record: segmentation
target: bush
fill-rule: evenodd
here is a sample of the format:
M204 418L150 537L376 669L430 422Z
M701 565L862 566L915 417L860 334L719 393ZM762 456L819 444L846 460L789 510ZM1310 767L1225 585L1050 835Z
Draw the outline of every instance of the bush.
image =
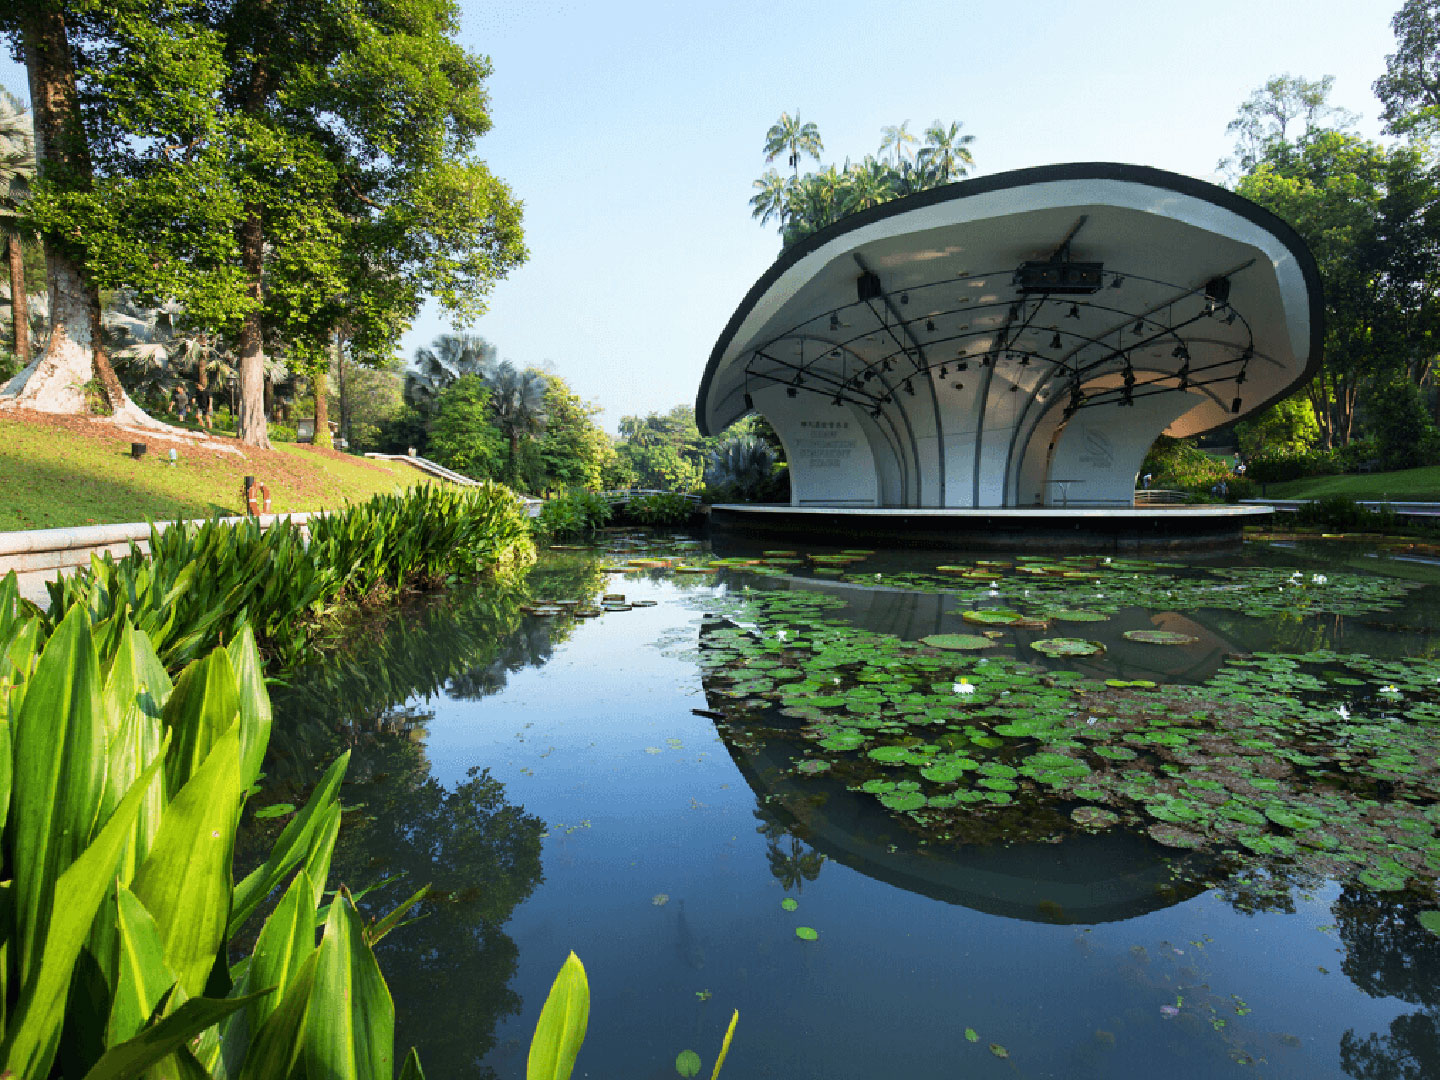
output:
M634 498L616 507L616 518L621 521L650 526L677 525L687 523L697 511L696 503L682 494L667 492Z
M1375 511L1361 505L1351 498L1336 495L1304 503L1295 511L1293 519L1296 523L1304 525L1319 525L1368 531L1391 528L1397 523L1397 514L1386 505Z
M271 422L267 426L267 434L270 442L291 443L297 442L297 428L291 425Z
M533 527L536 538L545 543L588 537L610 520L613 512L609 501L600 495L580 489L576 489L546 500L537 519L533 519Z
M1418 386L1407 378L1399 378L1373 386L1367 396L1365 413L1368 427L1374 436L1382 469L1392 470L1416 467L1434 463L1440 455L1440 435L1429 415Z
M772 494L777 456L773 448L761 439L752 435L740 435L725 439L710 452L705 469L705 482L709 491L715 493L719 500L747 502L768 500Z

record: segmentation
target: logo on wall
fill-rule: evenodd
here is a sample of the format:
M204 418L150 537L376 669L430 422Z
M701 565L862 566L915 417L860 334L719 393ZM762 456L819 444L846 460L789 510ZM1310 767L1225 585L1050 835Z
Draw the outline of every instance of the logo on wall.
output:
M1112 467L1114 459L1113 446L1108 436L1101 431L1087 430L1083 437L1083 450L1077 455L1080 462L1097 470L1106 470Z

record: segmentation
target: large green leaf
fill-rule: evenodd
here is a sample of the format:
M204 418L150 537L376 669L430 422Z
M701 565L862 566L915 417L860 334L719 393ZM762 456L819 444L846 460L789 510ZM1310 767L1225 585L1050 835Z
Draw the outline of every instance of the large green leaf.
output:
M249 1048L252 1037L279 1007L301 968L316 947L315 919L316 891L304 869L298 871L289 888L264 925L237 989L241 993L268 987L275 989L273 994L256 1002L244 1012L233 1017L226 1026L221 1045L221 1061L216 1073L217 1078L238 1075Z
M569 1080L588 1026L589 998L588 982L583 965L573 950L560 969L545 1002L533 1036L528 1058L526 1074L527 1080Z
M301 1055L304 1048L306 1025L314 984L319 952L312 952L301 966L279 1006L256 1034L246 1056L237 1080L289 1080L293 1077L305 1077Z
M402 1066L399 1076L399 1080L425 1080L425 1075L422 1068L416 1048L411 1047Z
M89 842L98 814L104 782L105 738L99 669L87 613L77 607L68 614L47 643L32 678L13 730L14 762L11 830L21 985L29 978L40 943L44 940L56 882Z
M106 1043L107 1047L115 1047L139 1033L151 1016L162 997L175 982L175 975L164 961L163 944L153 918L129 889L121 884L116 892L116 915L118 954Z
M24 1080L46 1076L53 1059L60 1032L67 989L79 952L111 883L117 862L132 830L147 785L158 773L166 746L162 744L162 751L140 776L95 839L59 877L40 958L22 987L19 1000L0 1050L1 1068Z
M150 853L135 875L132 890L154 917L164 943L165 958L187 996L199 996L224 942L231 898L231 861L240 803L238 720L215 742L208 756L166 808Z
M193 1037L267 993L263 991L258 994L228 999L190 998L173 1012L125 1042L107 1051L85 1076L85 1080L137 1080L150 1068L186 1046Z
M335 830L338 826L338 796L349 758L347 750L329 768L316 786L305 806L287 824L276 841L266 862L246 876L236 887L228 934L233 937L272 890L276 888L303 858L317 890L324 888Z
M247 790L258 779L271 731L272 714L269 696L265 686L263 667L252 630L248 623L243 624L238 634L226 647L236 679L241 720L241 783Z
M106 680L105 693L108 740L108 767L101 814L107 814L132 781L143 763L152 759L163 735L162 712L173 686L147 635L126 625L117 640L115 656ZM135 842L126 853L118 877L127 884L147 855L160 822L164 803L163 783L155 781L148 792L136 826Z
M365 938L364 925L351 899L343 893L332 905L317 955L314 984L306 1025L304 1057L308 1080L348 1080L353 1077L371 1080L390 1080L394 1073L393 1050L394 1022L393 1002L373 952Z
M229 656L224 649L216 648L205 657L191 663L180 675L164 710L164 723L173 733L173 745L166 767L167 790L174 796L208 757L212 748L236 721L240 707L237 681Z

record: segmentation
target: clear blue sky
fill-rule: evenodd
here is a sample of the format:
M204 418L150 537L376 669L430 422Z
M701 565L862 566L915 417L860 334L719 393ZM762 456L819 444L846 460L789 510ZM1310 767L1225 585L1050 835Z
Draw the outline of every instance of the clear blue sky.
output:
M978 174L1063 161L1110 160L1147 164L1211 180L1229 145L1224 128L1243 99L1272 75L1336 76L1334 102L1361 115L1360 132L1378 138L1377 106L1369 89L1394 45L1388 22L1401 0L1111 0L1098 4L1066 0L729 3L719 4L462 2L461 41L492 58L493 131L481 143L481 155L524 201L529 263L495 288L489 313L472 327L519 365L550 363L583 397L604 407L602 423L613 432L620 417L692 402L710 348L742 296L778 254L778 237L749 218L750 183L763 170L763 134L784 109L818 123L830 162L877 150L882 126L907 120L918 134L932 119L960 120L972 135ZM405 356L450 326L434 306L427 307L403 341ZM0 83L21 90L24 73L7 58L0 62Z

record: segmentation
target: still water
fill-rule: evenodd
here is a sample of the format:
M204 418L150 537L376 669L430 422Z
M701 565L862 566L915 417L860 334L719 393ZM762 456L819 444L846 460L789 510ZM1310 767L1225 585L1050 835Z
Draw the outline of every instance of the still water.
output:
M550 983L570 949L584 960L593 994L589 1030L575 1076L669 1078L680 1051L695 1050L707 1077L733 1008L741 1014L724 1077L1103 1078L1338 1077L1404 1079L1440 1076L1440 939L1417 925L1415 913L1437 905L1433 883L1381 894L1325 876L1299 874L1257 903L1245 866L1177 877L1169 849L1125 828L1017 844L933 843L838 778L798 775L789 765L803 748L780 737L748 738L717 719L726 703L701 664L703 639L746 590L809 589L843 600L829 615L905 640L963 629L953 596L813 577L804 565L762 578L742 568L702 575L604 572L620 555L549 552L521 583L466 588L347 631L343 650L280 686L266 801L297 801L332 756L351 748L347 809L330 884L381 885L361 902L380 912L431 882L425 917L387 937L379 956L397 1004L397 1048L417 1045L429 1076L522 1078L529 1038ZM1096 677L1204 684L1234 654L1325 649L1394 659L1429 656L1437 639L1440 571L1423 561L1377 558L1353 547L1250 546L1239 562L1319 573L1395 574L1416 584L1386 612L1280 618L1234 610L1121 608L1108 623L1080 629L1109 643L1105 656L1034 661ZM593 600L606 591L654 604L585 619L524 614L536 600ZM1196 640L1172 656L1129 647L1119 632L1135 626L1178 628ZM958 558L914 552L870 557L863 568L892 576ZM284 821L252 822L251 850Z

